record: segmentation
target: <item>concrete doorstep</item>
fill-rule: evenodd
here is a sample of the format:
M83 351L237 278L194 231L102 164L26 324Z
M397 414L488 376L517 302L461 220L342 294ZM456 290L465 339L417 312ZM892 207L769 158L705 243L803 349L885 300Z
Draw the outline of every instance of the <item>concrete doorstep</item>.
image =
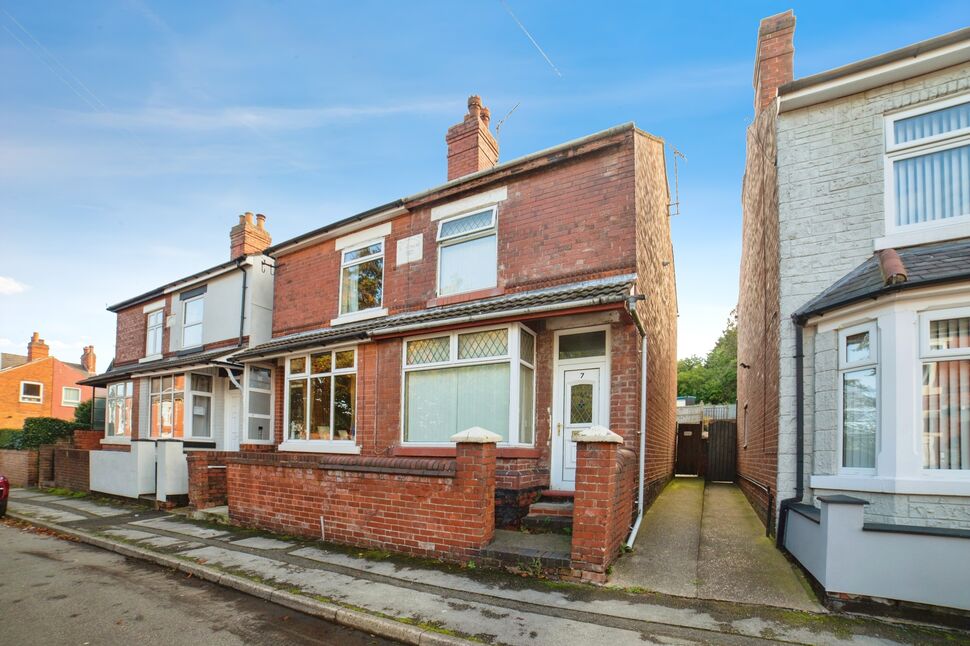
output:
M409 644L547 644L580 643L621 645L651 643L719 644L788 643L837 644L896 643L907 644L952 643L968 635L922 626L892 624L871 619L675 597L528 579L466 565L462 567L397 557L382 552L358 550L197 521L177 515L120 503L18 490L12 496L8 515L101 548L173 569L333 622Z

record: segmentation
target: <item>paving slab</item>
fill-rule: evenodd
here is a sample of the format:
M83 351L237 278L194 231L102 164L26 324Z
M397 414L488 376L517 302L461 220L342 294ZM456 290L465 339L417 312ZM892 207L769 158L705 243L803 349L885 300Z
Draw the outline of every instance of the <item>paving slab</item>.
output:
M85 512L98 517L110 517L130 514L131 510L103 504L99 504L88 500L64 497L60 498L48 497L50 502Z
M733 485L712 483L705 488L704 513L701 528L697 576L698 582L697 596L703 598L784 607L817 612L820 608L804 578L765 535L764 527L739 488Z
M130 525L145 527L167 531L197 538L203 538L207 539L227 537L229 532L176 521L165 518L154 518L145 520L131 522Z
M285 541L262 537L251 537L242 540L232 541L232 545L252 548L256 549L275 550L281 550L293 548L294 544Z
M29 516L60 523L81 521L88 517L66 511L53 509L11 500L7 502L9 510Z
M622 557L615 565L610 585L630 588L635 587L678 596L697 597L697 575L700 529L704 508L704 479L675 477L645 513L634 547L634 551Z

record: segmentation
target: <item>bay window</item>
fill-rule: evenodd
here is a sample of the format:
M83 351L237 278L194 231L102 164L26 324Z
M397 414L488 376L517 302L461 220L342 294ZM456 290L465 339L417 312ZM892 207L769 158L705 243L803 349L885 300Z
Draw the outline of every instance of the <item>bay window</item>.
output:
M123 437L130 436L131 428L133 392L133 382L129 381L109 385L107 390L105 422L105 437Z
M438 245L438 296L444 296L494 287L497 283L497 243L496 208L492 208L439 221L437 237Z
M380 240L366 243L342 251L340 285L340 316L382 307L384 267L384 241Z
M273 440L272 433L272 371L269 367L253 366L248 366L246 378L248 402L246 436L249 441L260 442L267 442Z
M181 438L184 434L184 404L185 374L179 374L150 378L150 432L152 438Z
M842 471L867 471L875 469L879 412L878 383L878 349L876 323L870 323L841 331L839 335L839 354L841 463Z
M525 326L513 325L489 329L453 332L407 340L404 345L403 441L407 443L448 443L452 435L475 425L500 435L504 444L530 444L534 443L535 359L535 336Z
M887 232L970 222L970 99L965 96L891 116L886 119L886 176Z
M922 314L921 320L922 408L922 468L932 470L970 470L970 307Z
M286 441L354 442L356 423L356 348L323 351L289 358L286 369Z

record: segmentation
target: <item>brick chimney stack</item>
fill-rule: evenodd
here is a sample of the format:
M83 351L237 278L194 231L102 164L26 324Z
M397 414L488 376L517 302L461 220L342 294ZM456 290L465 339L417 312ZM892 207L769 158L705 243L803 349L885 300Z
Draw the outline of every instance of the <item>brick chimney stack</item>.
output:
M84 346L80 362L83 368L90 374L96 374L96 357L93 346Z
M447 159L448 165L448 181L483 170L489 169L497 164L499 151L497 142L489 130L490 111L482 105L481 97L472 95L468 100L468 112L462 122L449 128L446 137L448 149Z
M794 53L793 40L796 19L792 10L762 19L760 24L753 83L755 92L754 107L757 115L774 101L779 87L793 80L793 57Z
M254 222L254 214L250 211L239 216L239 223L230 230L231 254L231 260L244 255L257 254L262 252L271 245L271 237L265 226L266 215L256 213Z
M28 362L32 362L38 360L46 358L49 356L49 346L39 337L39 333L35 331L27 347L27 358Z

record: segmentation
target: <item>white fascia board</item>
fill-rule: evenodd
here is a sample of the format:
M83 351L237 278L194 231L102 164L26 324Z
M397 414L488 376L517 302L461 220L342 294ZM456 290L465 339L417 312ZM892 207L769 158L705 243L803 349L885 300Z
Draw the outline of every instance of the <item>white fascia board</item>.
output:
M237 271L239 266L249 267L253 264L251 258L247 257L237 264L233 264L227 267L224 267L194 278L190 281L177 283L165 288L164 293L180 292L199 284L205 283L215 278L231 272Z
M385 222L379 225L345 235L336 239L335 244L335 250L340 250L369 241L387 237L391 232L392 225L391 222Z
M970 61L970 42L964 41L922 54L909 59L898 61L798 90L779 97L779 113L785 112L843 97L925 74Z
M431 221L435 221L455 215L481 208L492 206L507 199L508 194L506 185L460 199L431 209Z

